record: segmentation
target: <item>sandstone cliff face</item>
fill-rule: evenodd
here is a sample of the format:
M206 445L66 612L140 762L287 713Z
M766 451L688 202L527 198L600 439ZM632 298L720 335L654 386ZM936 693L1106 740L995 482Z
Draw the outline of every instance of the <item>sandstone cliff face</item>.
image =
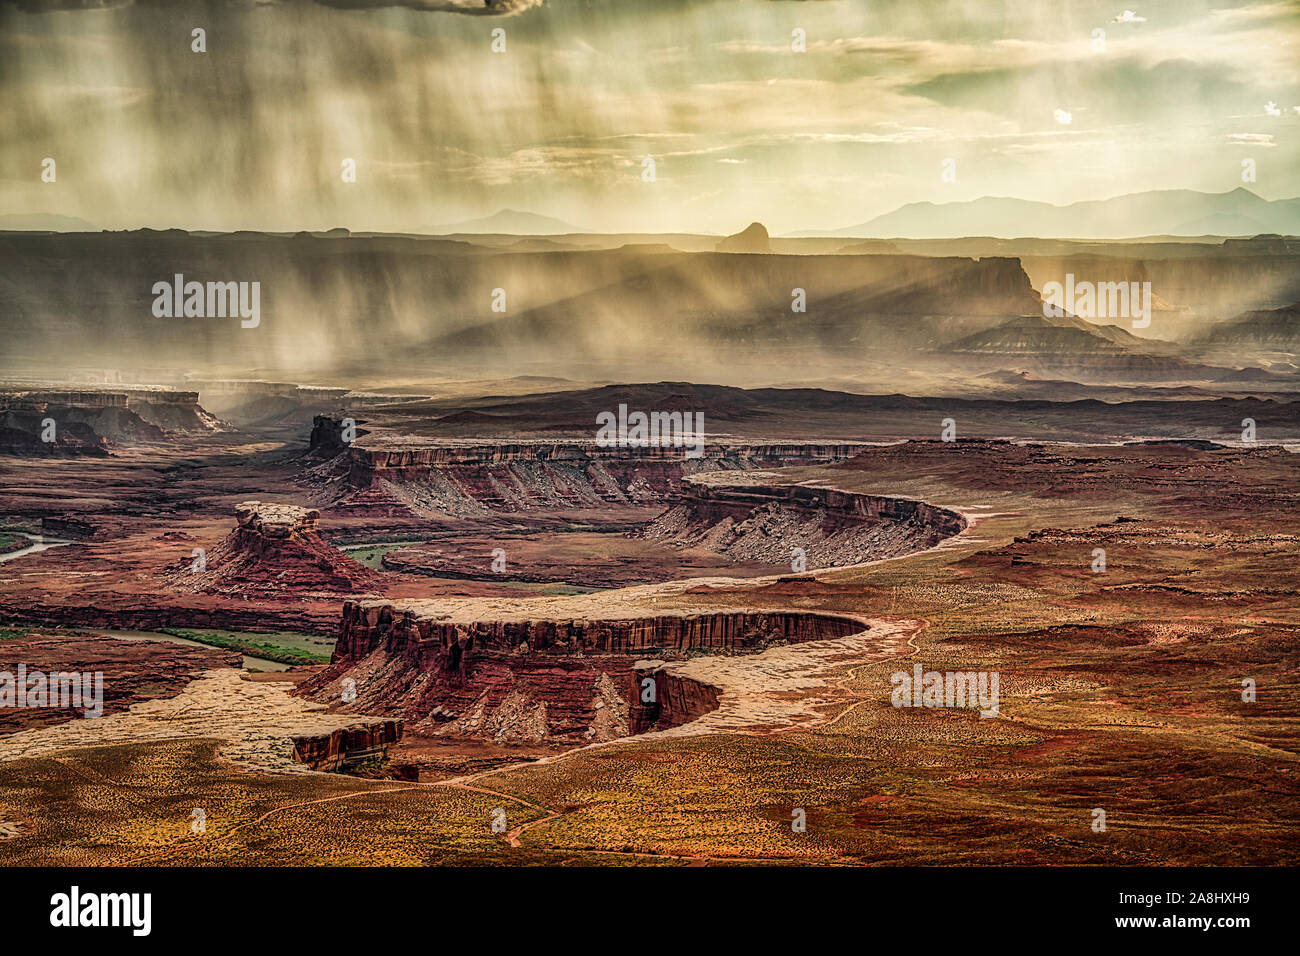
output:
M163 430L145 420L128 406L124 394L83 392L27 392L0 393L0 451L11 454L38 455L106 455L114 441L158 441L166 437ZM53 422L53 441L46 440Z
M81 454L104 455L113 442L150 442L165 440L168 432L197 433L219 430L223 425L199 406L197 393L140 387L105 390L83 389L41 389L0 391L0 452L15 454L71 455ZM42 439L47 419L55 422L55 441L47 442Z
M631 462L661 462L687 467L692 471L721 470L716 464L755 462L769 468L777 461L787 459L818 463L850 457L862 448L855 443L771 443L707 445L701 458L686 458L682 448L656 446L625 448L597 446L594 441L573 441L563 442L430 443L406 446L369 446L354 443L349 449L349 479L356 487L362 487L379 478L395 480L421 478L432 468L450 466L480 466L533 461L576 464Z
M659 257L654 272L524 312L510 323L487 322L443 339L447 346L467 351L489 348L501 355L545 354L562 347L570 360L598 355L605 359L660 355L668 339L679 349L708 348L714 357L738 358L784 348L860 351L886 336L900 348L927 348L936 345L932 316L955 320L967 333L1001 318L1042 308L1019 262L1011 258L932 258L903 255L857 256L739 255L720 253ZM776 321L778 313L788 317L793 288L808 290L809 311L797 321ZM594 334L591 316L606 317L621 330L617 337ZM918 317L901 323L898 316Z
M802 549L809 569L861 563L926 549L965 529L967 521L958 513L917 500L860 494L839 490L795 485L782 487L721 484L714 478L701 481L684 479L682 500L633 534L679 547L703 547L743 561L762 561L789 566L793 549Z
M521 656L540 655L623 654L643 656L656 651L737 651L756 647L773 640L802 641L844 636L862 628L855 619L795 611L729 612L602 619L545 620L512 619L459 621L434 618L382 600L344 602L340 633L332 661L356 661L379 649L408 658L418 664L436 664L446 670L465 670L461 660L471 652L507 652Z
M578 741L611 738L657 726L676 726L716 706L716 693L665 677L657 705L643 706L635 666L640 658L696 652L735 653L758 650L774 643L818 640L861 632L863 623L850 618L790 611L727 612L612 619L532 620L448 620L384 601L345 602L339 638L330 667L302 685L301 691L316 700L337 700L345 677L354 680L358 712L401 716L411 729L457 736L482 737L501 743L555 739Z
M629 733L635 734L679 726L690 722L716 709L720 702L718 689L700 681L664 670L664 661L639 661L633 669L634 691L629 716Z
M203 434L228 430L230 426L199 405L197 392L150 392L129 396L129 407L145 421L168 432L187 434Z
M11 405L0 410L0 454L29 457L86 455L100 457L108 456L110 443L91 426L74 419L64 408L42 404L25 406ZM55 441L44 441L48 418L55 421Z
M238 527L255 533L267 538L287 539L296 535L301 536L315 532L320 518L320 511L292 505L247 501L236 505L235 511Z
M359 723L351 727L336 729L326 734L293 736L293 758L313 769L322 771L345 770L365 762L384 759L391 745L399 741L402 735L402 723L399 719Z
M795 443L707 445L701 458L686 458L682 448L666 447L625 448L597 446L594 441L476 443L472 442L429 442L414 444L357 441L346 447L339 440L340 422L327 416L318 416L313 431L313 451L336 456L316 471L317 480L343 486L337 508L380 514L405 509L418 513L471 517L498 511L510 512L600 507L607 504L656 504L673 500L680 492L683 476L708 471L739 471L846 460L862 448L852 443Z

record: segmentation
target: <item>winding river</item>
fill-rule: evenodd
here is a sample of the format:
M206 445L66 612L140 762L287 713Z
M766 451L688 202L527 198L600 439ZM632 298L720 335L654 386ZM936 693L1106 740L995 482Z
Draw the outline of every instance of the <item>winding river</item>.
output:
M23 532L13 532L27 539L32 543L26 547L6 553L0 554L0 562L10 561L24 556L57 547L73 544L72 540L30 534Z
M127 640L163 642L191 646L212 648L213 646L181 637L161 632L95 628L92 633L105 635L116 639ZM244 668L263 671L287 671L291 665L247 655L242 655Z

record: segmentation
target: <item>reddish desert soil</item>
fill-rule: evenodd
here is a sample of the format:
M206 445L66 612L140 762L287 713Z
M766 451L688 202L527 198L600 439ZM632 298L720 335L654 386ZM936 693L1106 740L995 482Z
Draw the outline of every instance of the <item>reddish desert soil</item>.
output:
M621 533L545 532L525 537L465 535L446 543L438 541L388 552L383 559L385 569L444 577L470 577L480 580L492 580L492 549L504 549L508 577L524 581L565 583L594 588L609 588L694 577L726 575L743 576L772 575L773 565L759 562L731 562L727 557L701 549L669 549L655 543L628 537Z
M724 687L718 718L764 687L812 716L676 728L558 753L551 742L516 748L480 741L407 738L392 763L424 783L301 774L289 779L233 765L210 738L148 739L0 762L0 819L16 821L20 837L0 842L5 862L182 863L694 862L1295 864L1300 843L1300 605L1297 583L1300 459L1280 447L1191 449L1167 446L1083 447L978 441L874 447L843 463L781 469L775 482L812 482L861 494L910 496L964 514L970 529L933 549L886 562L753 579L725 574L561 598L487 580L452 581L382 570L368 599L445 601L475 620L493 620L504 603L535 621L564 620L577 608L653 615L775 609L847 614L889 623L902 642L817 662L816 686L778 687L773 675L804 681L795 645L776 663L741 657L698 658ZM20 523L58 512L95 523L95 538L0 565L0 619L146 629L164 624L338 632L340 594L265 591L254 596L170 590L165 574L196 547L215 548L231 533L234 503L252 498L321 507L320 537L384 534L403 541L467 530L466 548L476 554L492 537L470 523L352 508L337 513L291 452L228 440L116 450L108 459L0 460L0 514ZM963 711L890 707L890 676L904 658L934 669L998 670L1002 679L998 720ZM122 662L144 675L129 693L147 696L155 684L182 702L194 666L181 648L165 648L166 663ZM99 660L100 648L24 637L13 649L67 668ZM521 545L517 567L535 572L548 562L544 546ZM186 825L196 799L209 808L209 833L197 838ZM521 529L554 516L494 515L494 527ZM505 835L491 830L492 811L504 807L511 822ZM807 811L807 833L790 830L792 809ZM1108 831L1090 828L1094 807L1107 809ZM1257 701L1242 700L1242 679L1256 682ZM1095 548L1106 549L1106 571L1091 570ZM746 713L768 714L768 701L756 699ZM242 683L282 691L282 680Z
M243 667L240 655L213 648L121 640L88 634L47 634L33 629L24 636L0 641L0 672L15 674L22 663L29 673L39 670L48 675L59 671L82 674L102 673L103 715L124 711L137 702L174 695L189 682L210 669L226 667ZM59 709L39 707L0 708L0 735L84 718L81 709Z

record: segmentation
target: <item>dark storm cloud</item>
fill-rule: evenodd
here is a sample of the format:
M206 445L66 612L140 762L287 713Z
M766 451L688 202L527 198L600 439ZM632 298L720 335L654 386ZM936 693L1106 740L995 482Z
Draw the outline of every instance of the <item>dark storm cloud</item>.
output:
M865 221L902 203L1010 195L1062 203L1131 191L1179 186L1217 192L1239 184L1241 144L1257 145L1264 186L1275 198L1296 194L1300 90L1294 0L1282 0L1168 20L1150 0L1140 29L1107 29L1109 49L1094 51L1089 29L1114 17L1121 5L1063 24L1031 0L875 0L870 3L664 0L401 0L130 0L97 12L28 14L113 0L0 0L0 213L63 215L110 227L258 228L288 231L336 226L413 233L515 207L609 231L736 231L757 218L774 233ZM57 159L58 183L41 180L43 157ZM962 172L954 183L940 179L940 164L950 158ZM192 50L192 31L205 27L206 50ZM791 49L796 29L807 35L806 53ZM647 158L657 163L654 182L642 180ZM356 181L343 179L344 161L356 161Z

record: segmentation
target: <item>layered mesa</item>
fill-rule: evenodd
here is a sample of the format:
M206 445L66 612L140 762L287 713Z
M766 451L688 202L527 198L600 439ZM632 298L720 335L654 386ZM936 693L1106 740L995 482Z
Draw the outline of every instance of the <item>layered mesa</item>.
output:
M303 685L303 692L319 701L349 700L351 708L366 714L401 715L412 730L440 736L485 738L497 743L585 742L680 726L718 707L718 689L667 668L665 662L705 654L733 655L759 652L782 645L842 638L869 630L869 623L858 617L781 610L580 617L581 607L568 605L573 617L535 618L524 604L493 620L476 616L472 607L448 608L445 602L346 602L341 633L330 667Z

